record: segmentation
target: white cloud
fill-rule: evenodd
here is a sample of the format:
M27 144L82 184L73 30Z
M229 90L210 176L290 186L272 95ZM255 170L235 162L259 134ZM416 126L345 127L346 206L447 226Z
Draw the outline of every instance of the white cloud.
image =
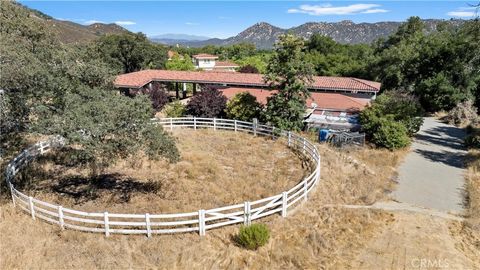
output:
M287 12L290 13L302 13L311 15L315 16L326 15L348 15L359 14L363 13L364 14L383 13L388 12L388 10L377 8L382 5L374 4L354 4L346 6L333 6L330 4L324 4L320 5L302 5L298 8L288 9Z
M192 26L199 25L199 23L191 22L187 22L184 24Z
M452 12L448 12L447 15L454 17L471 17L475 16L475 12L471 11L450 11Z
M135 25L136 23L137 22L129 21L115 21L114 23L118 25L123 25L121 26L126 25Z
M389 12L389 10L381 9L371 9L367 10L360 13L367 14L383 13Z
M88 20L86 21L82 24L89 25L97 23L105 23L105 22L97 20Z
M447 15L453 17L460 17L465 18L470 17L470 18L475 16L478 9L477 7L472 7L460 7L453 11L448 12Z

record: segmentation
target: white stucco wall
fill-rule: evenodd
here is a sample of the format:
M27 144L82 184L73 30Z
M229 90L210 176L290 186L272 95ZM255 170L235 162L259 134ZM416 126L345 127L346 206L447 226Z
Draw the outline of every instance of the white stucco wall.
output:
M196 67L196 68L200 68L206 70L212 70L215 65L215 59L194 59L194 63Z

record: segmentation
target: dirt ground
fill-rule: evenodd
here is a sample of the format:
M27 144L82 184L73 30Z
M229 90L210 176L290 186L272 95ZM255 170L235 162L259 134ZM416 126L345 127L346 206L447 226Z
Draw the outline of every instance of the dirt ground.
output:
M259 220L271 229L271 238L268 244L256 251L248 251L236 246L232 239L238 231L238 226L231 226L209 231L203 239L195 233L172 235L156 235L152 237L114 235L107 238L102 235L67 230L62 232L56 227L33 219L13 207L5 197L1 202L0 217L0 269L145 268L170 269L395 269L480 269L480 239L477 219L478 192L472 192L470 198L471 208L465 222L456 221L434 216L405 211L388 211L376 209L349 209L340 207L328 208L328 204L368 206L376 202L388 203L389 193L395 188L396 170L407 151L393 152L368 148L337 150L324 145L318 145L322 158L322 180L307 201L289 213L286 219L274 216ZM107 207L123 211L132 207L144 210L152 206L162 210L190 209L200 204L207 206L231 202L221 193L230 192L241 200L253 196L265 196L298 182L305 172L300 160L280 144L269 140L225 133L198 132L192 135L192 131L175 132L175 137L184 139L179 145L183 159L180 166L140 159L135 162L124 161L109 169L108 173L118 173L129 177L114 179L121 182L127 180L146 185L146 191L137 190L122 197L123 189L105 190L98 187L92 191L95 196L51 195L52 183L73 172L68 170L49 185L30 186L30 192L77 207L96 209ZM158 187L149 185L153 179L179 179L179 183ZM468 176L470 187L477 188L478 170L471 165ZM228 158L225 152L235 152L236 158ZM79 185L78 193L85 193L85 186ZM278 155L263 155L266 151ZM216 138L216 143L209 142L212 137ZM245 189L254 190L254 195ZM256 180L249 180L253 174ZM211 189L203 191L202 186ZM298 165L298 170L291 169Z
M446 219L421 214L400 212L395 212L392 218L395 220L389 226L383 227L383 231L374 237L365 247L361 253L357 256L352 265L352 269L473 269L478 269L480 266L480 252L475 247L475 242L480 240L472 235L466 239L462 234L462 222L445 220Z

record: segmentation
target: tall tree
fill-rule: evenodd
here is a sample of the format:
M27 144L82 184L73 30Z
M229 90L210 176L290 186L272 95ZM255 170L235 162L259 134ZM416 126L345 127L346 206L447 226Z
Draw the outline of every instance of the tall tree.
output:
M100 56L113 67L122 72L127 73L149 68L164 68L167 57L167 49L160 45L151 43L144 34L140 33L135 34L127 33L126 34L112 35L108 35L101 38L97 41L96 46Z
M105 166L121 157L133 154L137 151L143 151L153 158L164 156L173 161L178 160L178 151L172 139L158 127L153 126L149 120L153 114L150 101L143 95L135 99L115 94L112 82L112 75L116 72L101 58L97 59L89 46L84 48L66 46L55 40L45 27L36 27L35 25L43 26L37 18L30 16L31 11L19 5L4 1L0 6L0 53L3 57L0 61L0 87L3 91L1 96L2 116L0 137L3 150L11 147L28 132L46 135L61 134L79 151L68 151L72 155L82 152L80 159L92 168L92 172L97 173Z
M306 85L312 82L313 68L309 62L305 61L304 44L304 40L290 34L279 36L278 40L274 48L274 52L269 61L264 78L265 82L269 84L272 89L278 89L278 92L270 97L267 102L266 115L266 120L275 126L287 130L298 130L302 128L303 124L303 117L306 107L306 100L310 94Z
M190 57L186 54L182 56L178 55L175 55L172 59L167 61L166 65L166 69L171 70L190 71L195 69L195 67Z

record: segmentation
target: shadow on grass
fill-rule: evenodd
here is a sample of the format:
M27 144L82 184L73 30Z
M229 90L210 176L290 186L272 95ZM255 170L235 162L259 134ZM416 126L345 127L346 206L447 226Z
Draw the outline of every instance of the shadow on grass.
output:
M113 173L111 174L105 174L93 177L88 177L76 175L72 176L67 176L51 186L52 191L63 196L68 196L74 199L78 203L94 200L100 197L103 192L111 192L114 196L116 202L121 203L129 202L133 193L152 193L159 194L164 188L163 182L150 181L146 182L140 182L131 178L123 178L121 174Z

